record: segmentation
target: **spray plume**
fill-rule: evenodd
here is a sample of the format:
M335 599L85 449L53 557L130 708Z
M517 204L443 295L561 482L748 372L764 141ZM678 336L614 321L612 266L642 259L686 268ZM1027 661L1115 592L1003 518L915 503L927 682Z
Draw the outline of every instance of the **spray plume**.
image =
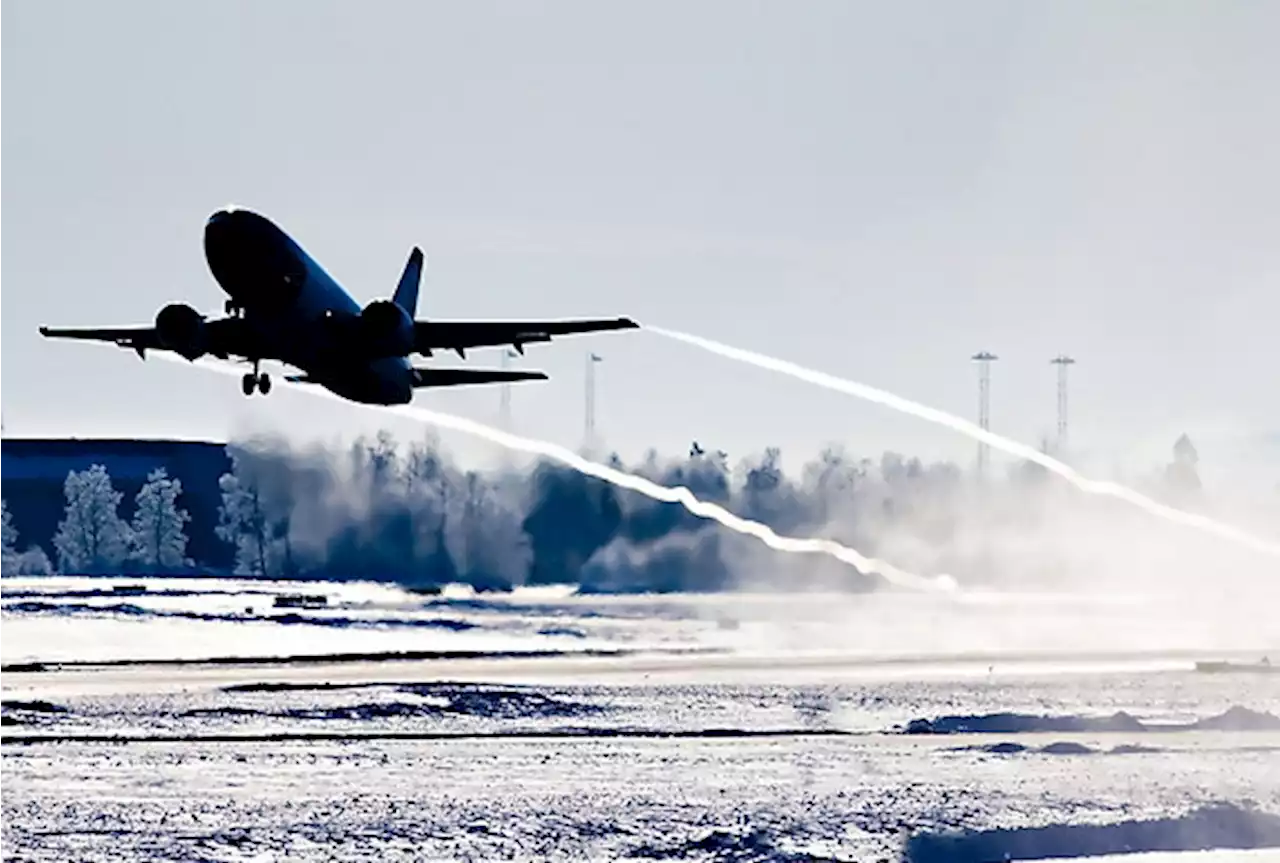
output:
M641 477L588 460L568 449L552 443L514 435L462 417L414 407L392 407L393 412L426 423L479 437L502 446L551 459L584 474L639 493L658 501L679 504L696 516L712 520L738 533L756 538L772 549L789 553L824 554L850 565L865 573L876 573L897 586L919 590L953 590L956 585L954 579L946 575L928 578L903 571L882 560L867 557L856 550L832 540L781 536L762 523L742 518L717 505L697 498L688 488L663 486Z
M1280 544L1254 536L1238 528L1201 515L1187 512L1161 503L1118 483L1087 478L1064 463L1026 445L993 433L959 417L871 386L844 379L790 362L682 332L647 325L647 331L732 359L786 375L829 389L845 393L949 428L1011 455L1033 462L1062 477L1085 493L1114 497L1170 522L1202 530L1262 553L1280 557Z
M320 397L394 414L425 423L478 437L507 448L551 459L581 473L641 494L658 501L679 504L696 516L712 520L740 534L756 538L772 549L788 553L824 554L850 565L864 573L876 573L895 586L924 591L955 591L957 584L953 578L945 574L930 578L907 572L879 559L867 557L854 549L832 540L780 536L765 524L739 517L719 506L699 499L686 487L666 487L641 477L588 460L568 449L553 443L519 436L455 415L409 406L369 406L347 401L313 385L295 384L299 391ZM202 359L190 364L238 377L241 373L234 366L218 361ZM187 364L187 360L164 354L156 354L169 361Z

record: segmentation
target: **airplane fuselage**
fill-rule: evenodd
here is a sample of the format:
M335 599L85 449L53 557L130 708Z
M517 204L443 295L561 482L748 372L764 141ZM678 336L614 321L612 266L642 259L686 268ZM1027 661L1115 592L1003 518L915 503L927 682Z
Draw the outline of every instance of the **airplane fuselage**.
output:
M333 317L359 316L362 307L292 238L267 218L248 210L229 208L214 213L206 224L204 238L206 260L213 276L241 314L254 339L265 348L260 358L277 359L306 371L312 380L344 398L363 403L386 405L409 403L413 393L413 372L407 357L358 358L339 336L341 331L331 325Z

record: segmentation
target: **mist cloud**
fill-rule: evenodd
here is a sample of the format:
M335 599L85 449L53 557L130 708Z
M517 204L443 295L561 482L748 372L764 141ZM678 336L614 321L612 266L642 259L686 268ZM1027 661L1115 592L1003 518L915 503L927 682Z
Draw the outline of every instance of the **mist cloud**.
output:
M345 446L293 446L284 438L263 435L231 445L236 480L260 495L271 575L338 580L373 580L426 589L457 581L485 590L524 584L572 584L587 592L719 591L732 589L869 590L881 580L822 556L782 554L696 516L678 504L659 502L547 460L485 472L463 469L431 435L404 444L384 433ZM911 572L953 574L964 586L1059 586L1091 580L1136 583L1149 575L1170 584L1199 572L1209 538L1183 536L1115 502L1088 500L1030 463L1015 464L1006 475L980 483L952 462L929 463L893 452L869 460L831 446L790 477L774 447L733 462L725 453L697 448L681 458L648 453L639 465L627 466L615 454L609 464L667 486L686 486L696 495L785 535L823 537L864 549ZM1145 491L1190 508L1210 505L1185 441L1178 442L1167 466L1153 466ZM1236 566L1253 573L1258 565L1241 549Z

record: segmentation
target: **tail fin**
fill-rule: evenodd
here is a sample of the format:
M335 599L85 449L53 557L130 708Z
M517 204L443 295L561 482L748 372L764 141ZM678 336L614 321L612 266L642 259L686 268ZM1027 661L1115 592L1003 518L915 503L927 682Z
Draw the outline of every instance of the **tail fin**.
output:
M412 372L412 387L417 388L446 387L531 380L546 380L547 374L537 371L518 371L478 369L457 369L426 367L413 367Z
M393 301L412 318L416 316L419 287L424 261L423 251L415 246L411 252L393 297Z

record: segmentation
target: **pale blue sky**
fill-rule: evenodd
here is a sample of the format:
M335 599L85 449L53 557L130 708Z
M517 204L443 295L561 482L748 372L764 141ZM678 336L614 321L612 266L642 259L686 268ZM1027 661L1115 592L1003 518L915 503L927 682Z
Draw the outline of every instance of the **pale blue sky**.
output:
M171 299L217 312L222 298L202 259L202 224L211 211L232 201L274 217L362 302L390 293L411 244L429 255L420 315L440 317L630 315L860 379L972 418L976 407L974 350L994 350L993 428L1032 442L1054 425L1053 354L1074 352L1073 438L1101 463L1160 458L1182 428L1224 441L1280 430L1280 102L1275 96L1280 5L1265 2L601 3L57 2L14 0L3 5L3 414L7 434L221 437L249 428L309 435L377 427L371 414L285 392L245 400L232 380L114 350L40 340L36 326L147 323ZM740 455L772 443L805 457L829 440L872 454L887 448L967 459L973 447L955 435L640 332L532 346L524 366L546 370L553 380L513 389L518 429L573 446L581 441L584 352L600 352L599 426L609 442L631 457L650 445L681 453L693 437ZM419 394L422 405L495 420L497 388ZM484 351L468 364L497 365L497 352Z

